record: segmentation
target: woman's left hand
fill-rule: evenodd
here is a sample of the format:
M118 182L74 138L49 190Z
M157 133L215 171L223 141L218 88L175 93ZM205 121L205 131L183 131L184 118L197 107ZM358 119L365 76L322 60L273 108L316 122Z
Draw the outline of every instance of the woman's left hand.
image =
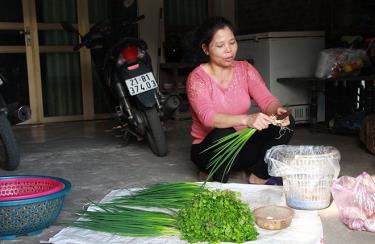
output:
M290 112L286 109L283 107L278 107L276 111L276 117L280 117L287 116L281 120L281 126L286 126L290 125L289 114Z

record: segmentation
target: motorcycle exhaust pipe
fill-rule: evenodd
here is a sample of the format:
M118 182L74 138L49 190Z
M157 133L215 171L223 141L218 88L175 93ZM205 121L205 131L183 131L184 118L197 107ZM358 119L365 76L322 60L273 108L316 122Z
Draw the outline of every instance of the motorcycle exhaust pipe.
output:
M163 116L162 116L164 121L167 121L172 115L175 111L180 105L180 100L178 96L176 95L172 95L168 97L164 103L163 106L162 113L163 111Z
M8 112L8 116L7 116L11 124L14 125L25 121L31 118L31 110L28 106L24 105L26 106L22 106L15 110L11 111Z
M133 114L132 113L131 109L126 99L125 92L121 83L117 82L116 85L116 89L119 97L120 97L123 104L121 104L125 107L127 114L128 112L128 119L130 120L134 118Z

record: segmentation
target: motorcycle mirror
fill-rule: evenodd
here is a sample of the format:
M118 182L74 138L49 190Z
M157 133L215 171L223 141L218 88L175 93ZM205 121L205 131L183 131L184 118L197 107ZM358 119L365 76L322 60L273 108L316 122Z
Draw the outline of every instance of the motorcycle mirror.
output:
M3 85L4 83L4 79L0 74L0 85Z
M134 0L124 0L123 3L124 7L128 8L129 7L136 1Z
M143 15L141 15L137 17L136 18L134 22L137 22L145 18L145 16Z
M66 22L62 22L60 23L62 27L65 31L74 33L80 36L81 37L80 33L78 31L71 23Z

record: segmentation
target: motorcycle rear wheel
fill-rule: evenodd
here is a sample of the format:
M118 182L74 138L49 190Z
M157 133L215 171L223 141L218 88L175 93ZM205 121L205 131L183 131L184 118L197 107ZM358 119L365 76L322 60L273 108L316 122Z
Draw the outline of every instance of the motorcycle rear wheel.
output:
M17 143L13 132L10 124L5 114L1 113L0 114L0 167L6 170L15 170L19 165L20 159L20 155Z
M146 137L149 145L154 154L160 157L166 156L168 151L167 147L166 136L161 124L160 118L155 107L152 108L147 110L145 110L145 116L147 120Z

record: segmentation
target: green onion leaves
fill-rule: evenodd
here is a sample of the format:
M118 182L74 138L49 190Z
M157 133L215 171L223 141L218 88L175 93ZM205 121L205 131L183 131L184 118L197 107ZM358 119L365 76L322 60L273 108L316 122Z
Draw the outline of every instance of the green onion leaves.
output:
M82 219L72 222L72 226L121 235L137 237L145 237L169 235L175 235L179 233L176 227L176 213L174 209L180 209L186 206L187 202L191 201L192 197L204 189L199 183L185 182L180 182L176 183L158 183L150 185L129 195L121 196L114 198L111 202L101 203L92 203L97 211L84 210L77 213ZM151 207L156 208L167 209L170 211L158 211L146 209Z
M192 196L202 190L201 184L189 182L180 182L176 183L157 183L146 187L130 195L115 198L112 202L123 205L134 206L154 207L165 208L180 209L185 206L186 202L191 200Z
M180 232L175 228L176 224L175 214L171 214L159 212L155 212L131 208L112 203L107 203L103 204L98 204L95 206L99 211L82 211L77 214L84 218L73 222L71 226L105 232L119 235L135 237L148 237L170 235L176 235Z
M210 162L206 169L209 169L209 173L207 178L205 182L209 181L219 168L226 164L224 170L223 177L229 172L236 158L248 139L257 131L253 128L244 128L244 129L223 137L214 142L214 145L211 146L203 151L202 153L210 150L214 150L214 156L210 160Z

